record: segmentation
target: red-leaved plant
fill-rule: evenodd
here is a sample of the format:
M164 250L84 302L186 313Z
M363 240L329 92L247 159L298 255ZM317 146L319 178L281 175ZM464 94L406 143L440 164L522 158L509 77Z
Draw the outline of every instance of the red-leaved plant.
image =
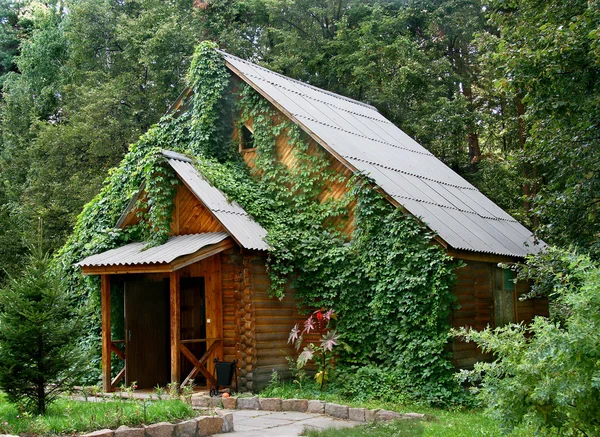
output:
M330 329L330 325L332 321L338 319L333 309L326 310L322 309L313 312L303 323L302 330L298 323L292 329L288 339L288 343L294 344L298 351L302 345L304 334L309 334L312 332L321 334L321 338L318 345L311 343L304 347L303 351L300 353L296 362L297 369L303 368L310 360L314 360L317 367L317 372L314 377L321 390L328 378L334 359L333 347L341 344L340 337L334 329Z

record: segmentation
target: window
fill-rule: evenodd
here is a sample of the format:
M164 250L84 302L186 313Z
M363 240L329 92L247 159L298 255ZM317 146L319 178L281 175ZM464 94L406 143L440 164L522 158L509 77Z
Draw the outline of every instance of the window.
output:
M500 327L515 322L515 293L514 272L511 270L494 267L493 270L493 277L494 285L493 289L494 301L494 310L495 326Z
M254 140L253 133L249 128L244 125L241 129L241 137L240 150L248 150L253 149L255 148L254 144Z

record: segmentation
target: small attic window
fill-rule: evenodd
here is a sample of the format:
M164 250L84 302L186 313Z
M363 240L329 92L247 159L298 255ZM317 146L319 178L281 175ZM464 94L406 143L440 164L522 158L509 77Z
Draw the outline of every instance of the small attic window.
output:
M253 133L249 128L244 125L243 125L241 129L241 137L240 150L248 150L253 149L255 148L254 141Z

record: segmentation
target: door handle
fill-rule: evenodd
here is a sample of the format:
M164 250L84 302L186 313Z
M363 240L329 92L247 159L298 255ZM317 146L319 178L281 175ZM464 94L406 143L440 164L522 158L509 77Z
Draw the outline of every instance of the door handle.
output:
M130 328L128 331L128 341L131 341L132 337L132 333Z

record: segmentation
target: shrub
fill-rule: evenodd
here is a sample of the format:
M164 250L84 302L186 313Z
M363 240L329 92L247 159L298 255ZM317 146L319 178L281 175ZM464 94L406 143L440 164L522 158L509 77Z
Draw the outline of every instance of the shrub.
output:
M553 294L561 307L570 309L564 313L564 321L554 321L539 317L529 326L511 325L493 330L489 329L479 332L462 329L457 333L468 340L476 341L485 351L494 353L498 359L491 363L478 363L475 368L475 376L483 378L479 394L491 413L507 431L522 425L533 427L540 434L585 435L600 435L600 266L595 265L588 257L562 253L563 266L569 266L567 275L562 268L559 275L546 283L554 282Z
M322 391L324 385L329 379L330 370L333 366L335 358L333 348L340 344L340 336L330 327L330 323L337 318L333 310L316 310L304 321L302 331L298 324L293 327L288 338L288 343L293 343L298 351L302 345L305 334L309 334L314 331L314 334L321 334L321 338L319 344L311 343L304 347L303 351L299 355L296 361L296 373L304 369L309 361L313 361L317 367L317 371L314 377Z
M59 394L71 388L83 371L84 358L78 343L81 332L82 311L76 308L73 296L62 289L61 280L50 268L50 259L48 255L34 250L21 276L17 278L11 277L4 288L0 291L0 388L5 391L10 401L23 404L29 411L39 414L44 414L49 403L56 399Z
M360 367L352 366L342 366L337 369L335 377L336 387L340 394L357 402L362 402L374 400L398 404L413 403L425 405L440 406L472 405L472 397L464 390L457 385L449 385L434 378L428 381L418 381L407 376L405 370L390 366L386 367L381 365L372 364Z

